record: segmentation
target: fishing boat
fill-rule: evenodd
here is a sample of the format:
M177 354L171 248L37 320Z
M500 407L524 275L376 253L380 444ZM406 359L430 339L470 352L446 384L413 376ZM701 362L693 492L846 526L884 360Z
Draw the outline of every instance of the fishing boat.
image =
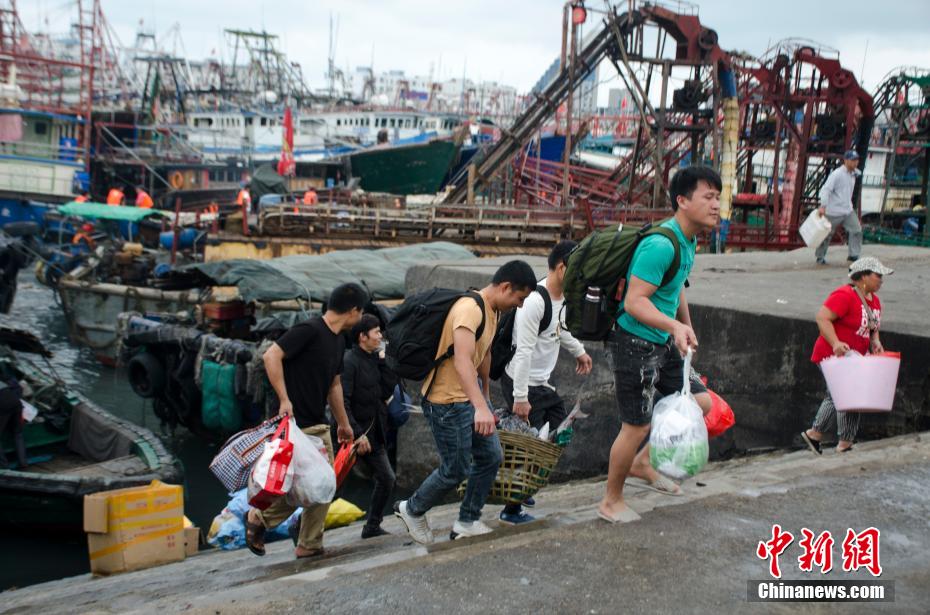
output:
M458 153L459 145L452 141L444 140L433 140L426 143L370 148L349 154L352 176L360 178L360 188L370 192L382 192L398 195L421 194L433 194L438 192Z
M428 261L459 261L476 258L468 249L451 243L435 242L380 250L343 250L320 255L297 255L260 261L249 258L191 264L146 280L146 286L98 281L92 265L81 266L56 280L54 285L73 341L91 348L102 364L115 365L117 357L117 342L121 334L119 317L120 313L133 312L161 319L168 316L224 327L236 328L252 319L283 313L306 313L326 300L334 287L345 282L363 283L374 299L403 299L404 275L410 266Z
M52 355L34 335L24 331L0 326L0 370L7 378L13 375L23 388L23 400L36 409L36 416L24 425L24 439L28 464L25 468L0 469L0 501L3 509L2 522L6 524L62 529L73 529L82 525L84 496L96 492L146 484L154 479L176 484L184 480L181 464L151 431L110 414L63 382L46 359ZM5 434L0 442L9 460L14 449L13 440ZM45 359L44 366L33 360L33 356Z

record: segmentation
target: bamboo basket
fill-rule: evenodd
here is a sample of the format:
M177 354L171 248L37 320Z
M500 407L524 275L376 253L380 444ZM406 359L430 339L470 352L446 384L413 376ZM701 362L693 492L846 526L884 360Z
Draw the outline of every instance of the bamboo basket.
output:
M549 478L561 455L563 449L556 444L527 435L504 431L497 431L503 451L503 460L486 503L503 505L510 504L519 504L531 497L548 484ZM461 483L457 490L460 497L464 497L467 480Z

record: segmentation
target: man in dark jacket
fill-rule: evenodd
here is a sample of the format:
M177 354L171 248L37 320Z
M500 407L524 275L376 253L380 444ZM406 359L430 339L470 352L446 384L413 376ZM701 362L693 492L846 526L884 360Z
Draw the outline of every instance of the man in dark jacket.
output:
M344 359L344 371L342 375L343 397L349 420L355 437L359 462L367 466L374 478L374 485L368 517L361 535L363 539L388 534L381 527L384 508L392 493L395 482L395 475L388 458L386 442L388 416L386 402L392 395L397 379L385 365L384 351L380 350L382 335L378 318L367 313L352 330L353 347L345 352Z

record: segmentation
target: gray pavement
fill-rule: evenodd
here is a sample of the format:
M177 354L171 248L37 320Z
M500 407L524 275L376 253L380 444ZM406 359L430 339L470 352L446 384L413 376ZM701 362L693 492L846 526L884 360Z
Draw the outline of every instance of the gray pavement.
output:
M410 544L392 519L385 526L397 535L363 542L358 539L359 525L326 533L327 556L315 561L293 561L288 544L269 545L269 555L260 559L244 551L205 553L177 564L101 579L82 576L4 593L0 602L1 612L146 612L249 613L306 612L353 613L366 611L427 613L544 612L560 613L771 612L927 612L930 582L930 493L930 433L857 444L855 452L841 455L828 451L820 458L806 451L773 454L712 464L697 479L685 482L685 496L676 498L629 487L631 506L643 515L641 522L613 527L596 518L593 510L603 491L602 480L579 481L548 488L538 497L541 521L517 528L501 528L489 537L451 543L444 538L456 513L455 505L438 508L429 517L441 541L428 549ZM859 531L873 525L881 530L880 556L885 580L895 580L896 600L894 604L749 604L746 600L746 580L766 578L767 564L755 556L756 542L768 539L774 522L799 536L801 527L834 532L836 569L824 578L834 580L870 579L868 572L845 573L840 569L842 536L849 527ZM781 559L785 579L816 579L796 569L796 542ZM497 507L487 507L485 518L494 517Z

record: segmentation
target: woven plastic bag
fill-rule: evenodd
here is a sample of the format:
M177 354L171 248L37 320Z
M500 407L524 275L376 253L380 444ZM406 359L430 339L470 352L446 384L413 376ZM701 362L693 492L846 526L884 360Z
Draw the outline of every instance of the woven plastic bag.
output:
M694 476L707 464L709 452L708 437L702 411L690 391L690 380L692 352L689 350L684 362L683 372L684 378L682 391L662 398L654 408L650 439L650 464L659 472L674 479L683 479Z
M292 486L286 496L288 503L295 506L307 506L330 503L335 495L336 487L336 476L327 456L322 440L314 436L307 436L296 426L296 422L291 417L288 437L293 445L293 463L294 470Z

